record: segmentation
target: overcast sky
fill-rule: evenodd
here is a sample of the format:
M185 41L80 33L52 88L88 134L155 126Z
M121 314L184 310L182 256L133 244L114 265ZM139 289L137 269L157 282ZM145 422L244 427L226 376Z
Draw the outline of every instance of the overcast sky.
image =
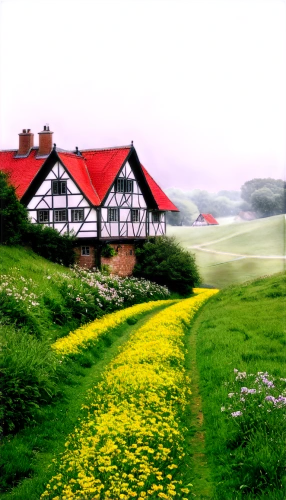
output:
M54 133L53 140L62 149L111 147L130 144L132 139L141 162L163 188L204 189L215 191L222 189L239 189L244 182L255 177L285 178L286 150L286 42L285 38L286 6L282 0L0 0L1 23L0 28L0 149L18 148L18 134L25 128L31 128L38 146L38 134L47 122Z

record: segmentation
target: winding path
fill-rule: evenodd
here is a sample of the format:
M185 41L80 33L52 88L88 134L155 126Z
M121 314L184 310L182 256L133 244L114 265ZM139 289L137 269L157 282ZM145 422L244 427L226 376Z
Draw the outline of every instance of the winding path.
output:
M218 250L210 250L207 248L201 248L208 245L212 245L215 243L219 243L220 241L227 240L234 237L247 232L252 231L252 229L246 229L246 231L241 231L238 233L233 234L229 236L225 236L224 238L220 238L219 240L210 241L207 243L203 243L200 245L193 245L186 247L188 248L192 248L196 250L201 250L204 252L216 253L222 255L229 255L233 257L247 257L251 259L281 259L286 260L286 256L284 255L251 255L240 253L222 252Z

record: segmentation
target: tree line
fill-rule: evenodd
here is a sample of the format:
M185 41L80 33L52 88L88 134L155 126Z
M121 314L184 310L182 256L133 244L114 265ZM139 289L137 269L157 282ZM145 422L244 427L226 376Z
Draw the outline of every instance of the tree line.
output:
M256 218L261 218L286 213L286 182L280 179L264 178L257 178L244 183L240 191L226 190L222 190L216 193L212 193L205 190L201 190L197 189L189 191L184 191L174 188L167 189L166 193L180 211L179 213L173 212L167 214L167 222L172 225L192 225L200 213L211 213L215 218L238 215L242 211L248 211L255 212Z

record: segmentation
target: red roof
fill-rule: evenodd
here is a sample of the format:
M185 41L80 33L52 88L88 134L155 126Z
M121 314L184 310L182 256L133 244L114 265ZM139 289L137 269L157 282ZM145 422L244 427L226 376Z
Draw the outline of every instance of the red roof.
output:
M214 217L210 214L201 214L204 218L209 224L218 225L218 223Z
M126 147L122 148L116 148L101 150L95 150L81 151L89 172L91 180L98 194L100 201L102 201L106 195L120 169L126 160L131 148L132 147Z
M175 211L179 211L178 209L171 201L154 180L147 171L143 165L141 165L143 171L145 175L145 177L153 195L158 206L158 209L161 210Z
M37 150L33 149L28 157L22 158L15 158L16 151L0 151L0 169L10 175L10 180L12 185L16 188L16 192L19 198L22 198L27 189L43 164L44 162L43 158L39 159L36 159Z
M95 206L99 206L102 202L120 170L123 165L126 161L131 150L131 146L126 147L122 147L98 150L83 150L80 155L69 152L57 151L57 155L77 185L88 199ZM9 173L11 183L15 186L17 195L21 199L24 195L37 174L41 169L47 158L37 158L38 148L33 148L27 157L15 158L17 150L3 151L0 152L0 170ZM179 211L148 173L146 169L142 166L143 173L159 210L164 210Z

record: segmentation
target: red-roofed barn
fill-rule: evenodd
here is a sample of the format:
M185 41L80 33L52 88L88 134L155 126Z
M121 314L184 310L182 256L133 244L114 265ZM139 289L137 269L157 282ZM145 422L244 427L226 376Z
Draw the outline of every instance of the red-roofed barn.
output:
M200 214L196 220L192 225L195 226L199 226L214 225L218 225L218 223L214 217L210 214Z
M134 246L135 240L166 234L166 211L179 211L141 164L133 145L113 148L65 151L52 146L52 133L47 124L39 135L39 146L34 148L34 136L28 128L19 134L19 149L0 152L0 170L7 172L19 198L28 209L32 222L48 225L63 233L75 234L79 243L76 249L80 265L90 268L103 263L110 265L113 272L122 275L131 275L135 263ZM107 242L116 250L117 255L111 258L103 257L103 249Z

